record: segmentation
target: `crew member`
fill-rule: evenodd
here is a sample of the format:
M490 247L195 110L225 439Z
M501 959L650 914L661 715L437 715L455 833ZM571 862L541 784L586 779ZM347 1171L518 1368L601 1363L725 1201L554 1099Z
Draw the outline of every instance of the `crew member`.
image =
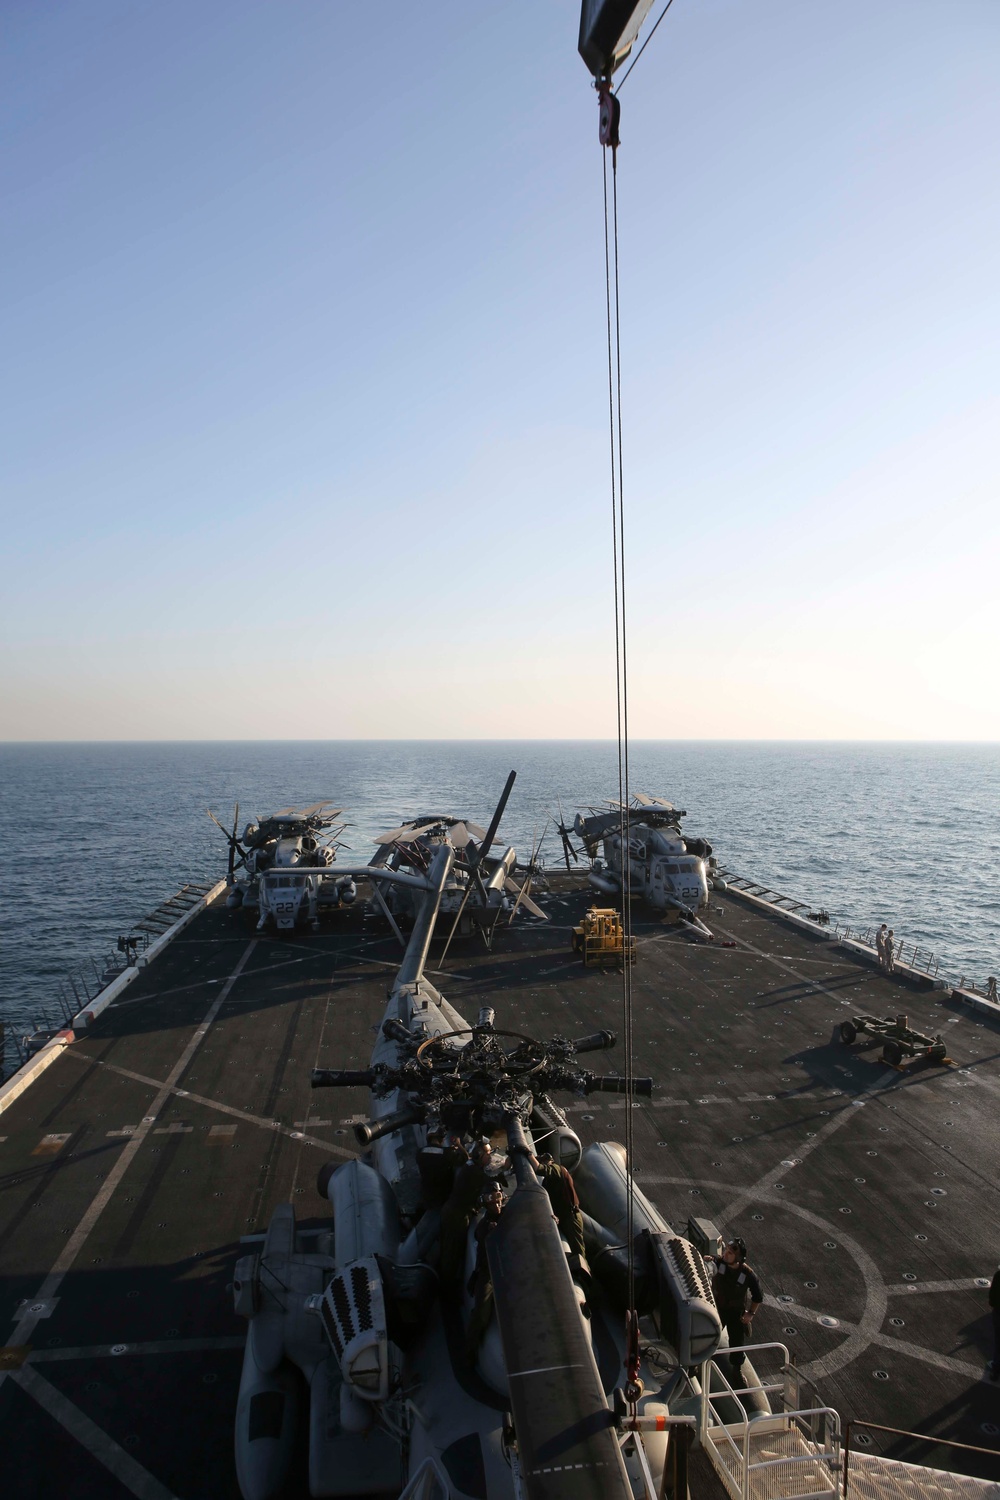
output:
M506 1200L499 1183L493 1180L481 1195L480 1203L482 1214L475 1228L475 1236L477 1247L475 1268L466 1288L474 1298L466 1333L466 1353L470 1363L474 1362L479 1344L487 1328L492 1311L493 1289L488 1260L486 1242L489 1235L497 1226Z
M455 1137L447 1137L443 1130L432 1130L427 1133L426 1145L417 1153L417 1164L421 1182L422 1198L425 1209L441 1209L451 1194L457 1170L468 1161L468 1154Z
M707 1262L714 1265L713 1290L720 1316L729 1338L731 1369L734 1377L738 1375L745 1358L742 1349L752 1331L752 1320L763 1300L763 1294L756 1274L746 1261L746 1245L742 1238L736 1237L725 1246L722 1256L705 1257ZM750 1297L749 1309L746 1304L748 1293Z
M879 966L884 968L885 964L885 940L887 932L887 923L882 923L876 935L876 947Z
M549 1198L553 1213L561 1233L573 1252L581 1257L585 1256L582 1216L578 1197L572 1177L566 1168L556 1163L550 1154L544 1154L539 1157L533 1155L529 1158Z
M894 955L895 947L893 930L889 929L884 940L884 963L887 972L891 973L894 969Z
M442 1281L454 1283L462 1277L468 1229L487 1181L487 1170L492 1154L490 1143L485 1140L476 1140L470 1150L469 1159L456 1169L451 1191L441 1213L441 1239L440 1270Z

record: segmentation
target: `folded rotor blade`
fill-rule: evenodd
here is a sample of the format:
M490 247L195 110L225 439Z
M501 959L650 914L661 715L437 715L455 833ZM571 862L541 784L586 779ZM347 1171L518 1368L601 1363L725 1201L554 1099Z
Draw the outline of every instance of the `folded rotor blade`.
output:
M526 1500L632 1500L632 1494L609 1409L546 1193L535 1181L520 1182L518 1188L504 1208L486 1246Z
M490 824L481 844L476 861L477 866L489 851L494 840L516 778L516 771L512 770L509 775Z

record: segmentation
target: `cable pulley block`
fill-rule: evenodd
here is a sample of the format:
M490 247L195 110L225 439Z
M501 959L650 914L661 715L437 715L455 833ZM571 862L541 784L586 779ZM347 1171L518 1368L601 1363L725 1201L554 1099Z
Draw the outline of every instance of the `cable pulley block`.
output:
M599 138L602 145L616 151L620 143L619 127L620 123L620 102L607 85L601 85L598 90L599 102Z

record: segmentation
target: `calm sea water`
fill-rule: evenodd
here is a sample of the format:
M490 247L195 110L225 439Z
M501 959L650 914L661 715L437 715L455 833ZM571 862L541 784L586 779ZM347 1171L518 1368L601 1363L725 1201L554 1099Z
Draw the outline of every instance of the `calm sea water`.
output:
M519 776L500 832L522 852L555 812L558 794L566 811L616 794L617 751L611 742L527 742L365 742L0 745L0 847L5 850L0 965L0 1018L11 1032L55 1009L53 995L66 971L110 951L117 936L185 881L223 876L227 846L204 810L211 806L225 823L239 799L242 822L280 806L332 798L347 811L351 860L368 858L374 833L422 812L454 812L486 824L510 768ZM982 981L1000 965L1000 746L642 742L631 748L632 788L666 796L689 812L685 828L710 838L722 863L827 910L835 920L884 921L946 958L951 973ZM559 846L550 824L542 851L547 863L558 859Z

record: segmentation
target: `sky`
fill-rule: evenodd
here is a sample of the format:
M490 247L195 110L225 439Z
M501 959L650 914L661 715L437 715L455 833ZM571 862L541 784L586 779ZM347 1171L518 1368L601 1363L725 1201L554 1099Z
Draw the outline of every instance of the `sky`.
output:
M332 0L48 0L6 0L0 81L0 539L0 739L595 738L615 733L614 644L600 147L595 93L576 49L575 0L449 0L349 8ZM677 0L622 90L619 202L630 729L636 738L1000 740L1000 276L1000 7L992 0Z

